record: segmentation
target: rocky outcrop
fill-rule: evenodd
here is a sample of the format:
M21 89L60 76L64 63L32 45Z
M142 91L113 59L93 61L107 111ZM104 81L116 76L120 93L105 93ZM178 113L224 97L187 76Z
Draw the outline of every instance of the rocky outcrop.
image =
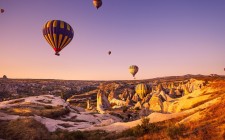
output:
M114 90L111 90L110 94L108 95L108 99L110 102L113 98L117 98L116 94L115 94Z
M102 90L99 90L97 94L97 110L101 113L103 114L105 111L105 110L110 108L110 104L107 98Z
M166 101L167 99L167 97L164 91L162 90L159 94L160 97L162 101Z
M162 84L159 84L157 87L157 91L159 92L163 90L163 88Z
M126 100L129 95L128 89L124 89L123 93L119 95L119 98L122 100Z
M205 85L205 81L202 80L190 79L188 85L189 91L192 92L195 90L202 89Z
M142 101L142 104L147 103L148 103L151 98L151 95L149 94L148 93Z
M128 97L126 101L126 106L134 105L133 104L133 103L130 97Z
M87 105L86 109L89 110L93 109L92 105L91 107L91 102L89 98L87 101Z
M190 94L188 87L185 86L183 91L183 95L187 95Z
M142 107L141 103L140 102L140 101L136 103L134 107L134 109L141 109Z
M142 101L141 100L137 93L135 93L132 99L132 101L136 102L137 104L138 101Z
M175 93L176 97L182 96L182 94L178 88L176 91L175 89Z
M149 102L150 106L150 108L149 109L156 112L163 112L163 103L159 96L158 96L154 94L151 98Z
M119 106L126 106L126 101L121 100L114 98L111 100L110 99L110 104L113 104Z
M169 92L169 96L173 98L177 97L176 96L176 94L174 88L171 88Z
M148 104L147 102L143 104L143 107L147 109L149 109L150 106L149 103Z

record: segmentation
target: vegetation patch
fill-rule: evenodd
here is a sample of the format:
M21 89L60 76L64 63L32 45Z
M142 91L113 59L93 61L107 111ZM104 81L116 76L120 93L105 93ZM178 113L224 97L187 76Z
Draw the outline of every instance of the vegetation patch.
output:
M184 135L183 135L186 129L186 127L185 126L181 124L182 125L175 126L177 125L172 125L168 127L166 131L168 136L172 139L179 139L179 137L184 137Z
M149 133L153 133L157 132L161 130L161 127L156 125L157 124L151 123L150 124L150 119L148 118L142 118L141 122L142 120L142 123L141 124L134 127L130 129L126 130L121 133L122 138L123 137L136 136L134 137L143 136L145 134Z
M100 130L90 131L76 131L70 132L63 130L57 130L56 132L52 133L52 135L51 139L54 140L65 140L63 139L68 140L99 140L104 139L105 136L109 134L108 133L104 131Z
M15 140L40 140L38 139L47 140L50 136L50 134L45 126L37 121L33 119L29 118L24 118L26 119L21 119L13 120L8 122L4 121L5 122L0 122L0 137L4 139Z

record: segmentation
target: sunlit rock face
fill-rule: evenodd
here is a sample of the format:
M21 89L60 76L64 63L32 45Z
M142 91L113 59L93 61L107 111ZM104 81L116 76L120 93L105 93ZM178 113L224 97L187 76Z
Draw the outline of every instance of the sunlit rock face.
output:
M87 104L87 105L86 109L89 110L93 109L92 105L91 107L91 102L89 98L86 102Z
M148 103L151 98L151 95L149 94L145 96L142 100L142 104L147 103Z
M109 108L115 106L117 107L115 108L121 108L125 106L132 109L136 109L134 108L141 109L146 108L151 111L162 112L163 112L164 108L164 106L168 104L171 100L175 100L175 99L191 93L196 90L203 88L205 84L204 81L193 79L191 79L187 80L187 79L183 81L168 81L162 82L157 80L149 83L141 83L131 84L115 82L109 83L104 83L100 84L99 89L100 90L97 96L97 105L98 111L103 112Z
M110 108L110 104L107 98L102 90L99 90L97 94L97 109L100 113L104 113L106 109L109 109Z
M159 96L158 96L155 94L154 93L149 102L150 106L149 110L150 109L152 111L159 112L163 112L163 103Z
M111 90L110 94L108 95L108 99L110 102L113 98L117 98L117 96L114 91L115 90Z
M142 107L141 103L140 102L140 101L136 103L134 107L134 109L141 109Z

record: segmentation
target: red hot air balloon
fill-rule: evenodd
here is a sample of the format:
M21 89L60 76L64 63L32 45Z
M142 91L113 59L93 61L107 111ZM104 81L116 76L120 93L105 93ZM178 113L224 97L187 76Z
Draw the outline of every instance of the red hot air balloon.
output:
M111 51L109 51L108 54L111 55Z
M93 4L98 10L102 5L102 0L93 0Z
M4 9L1 9L1 13L4 13Z

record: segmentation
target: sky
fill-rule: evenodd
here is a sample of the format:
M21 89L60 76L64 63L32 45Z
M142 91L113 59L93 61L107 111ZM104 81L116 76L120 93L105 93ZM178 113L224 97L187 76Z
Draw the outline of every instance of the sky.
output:
M145 79L168 76L175 76L189 74L219 74L224 75L225 59L225 0L103 0L103 6L97 11L93 5L91 0L0 0L0 7L6 11L0 15L0 76L6 75L10 78L56 79L75 80L132 80L132 77L128 70L130 65L137 65L139 70L135 77L138 79ZM53 50L43 37L42 30L44 24L48 21L53 19L62 20L70 24L74 31L74 37L70 44L60 52L60 56L55 56ZM113 52L109 57L108 53L109 50Z

